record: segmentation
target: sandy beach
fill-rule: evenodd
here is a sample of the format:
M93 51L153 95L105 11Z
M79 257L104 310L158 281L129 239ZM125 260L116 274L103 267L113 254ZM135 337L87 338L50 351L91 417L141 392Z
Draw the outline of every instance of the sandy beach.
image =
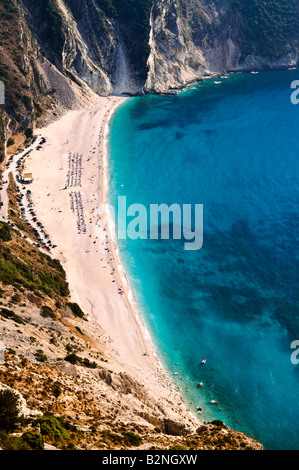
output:
M60 260L67 274L72 300L78 303L90 320L98 323L102 330L102 338L106 352L113 363L114 370L125 370L146 386L157 400L163 399L169 401L186 415L190 416L176 388L166 375L156 355L152 342L135 306L129 286L117 255L117 247L113 241L105 238L105 227L101 223L97 209L99 205L106 202L108 181L107 168L106 141L109 119L116 108L124 102L125 98L117 97L104 97L87 109L67 113L64 117L42 129L37 130L46 140L46 144L40 151L34 150L26 160L25 170L33 174L33 182L30 186L34 206L40 220L47 229L53 244L58 246L52 251L52 256Z

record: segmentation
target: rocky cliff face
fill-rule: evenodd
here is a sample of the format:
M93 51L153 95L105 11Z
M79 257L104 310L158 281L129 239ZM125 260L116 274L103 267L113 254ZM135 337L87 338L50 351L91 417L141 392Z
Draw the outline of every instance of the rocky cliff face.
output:
M249 10L246 1L234 2L227 0L155 0L152 8L150 20L151 27L150 36L150 45L151 51L148 62L149 72L145 87L145 92L164 92L172 88L180 88L193 81L201 79L211 74L238 71L260 70L272 68L282 68L288 66L295 66L298 62L298 40L296 35L298 31L298 2L290 2L289 7L277 8L267 12L268 18L266 22L258 8L262 2L255 1L257 10ZM294 28L288 31L278 28L280 40L270 36L279 22L290 22ZM260 40L265 46L261 47Z
M149 93L164 93L215 73L245 70L288 67L298 64L298 0L276 0L266 3L261 0L0 0L0 79L5 83L6 99L5 107L0 109L0 163L4 157L6 136L27 130L56 118L67 110L75 109L95 101L98 95ZM15 294L11 286L2 290L1 322L5 322L5 339L17 354L24 348L25 335L28 357L21 358L18 368L14 367L14 353L10 353L5 364L0 367L0 382L8 384L16 382L22 392L26 390L21 379L26 368L28 384L34 376L38 379L34 391L41 390L39 395L31 393L31 404L42 412L57 411L73 418L76 424L87 426L88 436L83 437L86 445L95 446L98 439L106 446L107 431L122 433L120 426L124 420L133 423L129 430L139 428L146 446L169 447L175 444L184 445L188 448L262 448L259 444L229 430L218 423L193 431L185 438L181 428L139 386L122 372L113 371L111 364L102 363L96 371L96 382L90 370L87 375L80 365L69 370L69 365L56 360L71 346L87 350L87 342L94 339L94 326L90 324L90 337L82 332L82 323L66 325L63 312L57 312L59 324L52 325L52 330L42 322L37 330L34 325L44 321L36 304L40 298L32 296L26 298L31 304L24 314L20 301L25 302L25 289ZM52 395L45 406L43 398L48 391L49 385L47 381L50 376L54 382L60 380L64 396L59 406ZM82 400L79 390L87 378L90 386L85 389L92 397L90 408L86 405L80 416L75 416ZM42 369L36 358L37 345L44 348L52 364ZM92 420L98 420L100 411L104 417L101 423L101 434L91 439ZM55 346L60 330L66 334L62 350ZM15 320L28 323L16 329ZM100 357L100 348L93 351L95 359ZM122 407L116 422L116 411L121 401ZM8 310L13 301L18 304L14 306L15 312ZM121 434L116 442L125 445ZM28 332L28 327L33 318L32 331ZM168 435L178 435L180 440L175 440ZM26 248L16 258L24 257ZM98 404L99 390L103 400ZM51 304L54 310L58 304Z
M150 37L151 53L149 59L149 73L145 88L148 92L152 91L163 92L170 88L179 88L191 82L202 78L212 73L226 70L231 67L237 56L236 46L231 37L238 28L237 19L230 15L229 2L208 2L195 0L187 1L183 0L179 2L175 0L156 0L151 13L151 33Z
M164 0L145 0L141 2L128 0L1 0L0 79L5 81L7 102L6 109L11 133L18 127L24 128L34 125L46 109L57 114L61 110L75 107L91 99L94 93L102 95L117 94L158 93L179 88L214 73L257 69L278 68L298 65L299 0L288 0L281 6L280 0L274 0L265 8L262 0Z
M65 273L59 261L51 258L36 248L17 231L0 221L0 354L0 391L7 388L18 395L20 411L27 419L21 422L17 430L19 435L29 431L38 431L35 419L43 416L48 421L51 414L52 420L71 424L65 430L72 429L71 433L55 433L49 429L39 429L46 443L65 450L102 450L123 449L162 450L179 448L189 450L207 449L262 450L262 445L253 439L230 429L218 420L202 425L176 401L173 392L163 398L137 380L108 354L102 329L97 323L85 316L77 304L70 303L70 292ZM1 419L0 450L24 450L18 436L6 435L3 431L3 406L0 401ZM14 191L10 190L10 210L14 210L14 226L19 228L21 221ZM29 239L33 236L27 231Z
M99 2L92 0L74 0L70 2L66 0L22 0L21 2L26 13L27 20L40 45L41 52L48 60L56 66L58 70L79 84L85 83L96 93L103 95L108 95L112 93L135 93L141 90L143 84L139 77L141 71L133 68L130 58L132 49L125 40L124 28L125 22L106 14L99 6ZM134 42L134 36L132 31L132 45Z
M265 12L261 0L246 1L218 0L149 0L142 2L134 2L114 0L20 0L26 14L27 21L40 46L43 55L64 74L80 84L82 82L99 94L123 93L164 92L172 88L179 88L213 73L244 70L276 68L298 64L298 0L288 0L281 8L279 0L274 0Z
M41 114L40 100L44 98L46 91L42 80L36 67L37 53L37 42L33 36L27 24L23 10L18 3L8 0L3 0L0 5L0 79L5 84L5 96L6 106L0 105L0 161L3 161L3 153L5 149L3 138L6 130L11 134L19 130L25 131L27 127L31 126L37 115Z

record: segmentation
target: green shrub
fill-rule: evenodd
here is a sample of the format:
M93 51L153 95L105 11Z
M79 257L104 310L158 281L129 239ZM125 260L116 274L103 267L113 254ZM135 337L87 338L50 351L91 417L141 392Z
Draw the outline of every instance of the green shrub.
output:
M60 384L56 382L56 383L53 384L51 388L52 388L53 393L56 398L60 398L58 397L62 394L62 390Z
M85 317L84 313L80 307L77 303L74 303L68 302L67 305L71 310L74 315L75 316L83 319Z
M16 323L25 325L26 323L20 316L16 314L12 311L8 309L4 308L0 309L0 315L3 317L7 319L11 319Z
M33 129L31 128L27 128L24 133L25 137L28 139L34 138L33 137Z
M68 354L65 358L65 362L66 361L74 365L78 364L79 362L80 364L82 359L74 353L72 353Z
M51 307L47 306L42 306L41 309L41 315L46 318L49 317L53 319L53 321L56 317L54 312L53 311Z
M3 389L5 390L0 390L0 430L6 432L14 432L21 420L19 413L19 399L18 395L14 392L8 389Z
M36 432L28 431L22 435L22 438L23 442L27 443L32 450L44 450L44 440L41 434L40 434Z
M8 436L6 432L0 431L0 444L2 449L8 451L25 451L32 450L28 443L23 440L22 437L18 437L9 435Z
M66 349L68 353L71 353L73 349L73 346L72 345L68 343L66 346Z
M35 355L36 359L40 362L45 362L47 361L47 357L43 352L43 351L39 349L39 350L36 351Z
M30 96L26 95L23 95L22 100L27 109L30 110L32 109L32 105Z
M0 239L5 242L7 242L11 241L11 236L10 229L9 225L3 222L0 222Z
M15 144L15 140L11 137L9 137L7 141L7 147L9 147Z
M33 423L34 426L39 425L40 427L40 431L42 435L53 443L57 444L58 443L62 443L71 439L69 432L77 429L66 421L61 418L56 417L52 415L45 415L36 419Z
M188 450L186 446L185 448L185 446L180 444L177 444L173 446L173 448L172 446L170 450L177 450L179 451L184 450Z
M77 364L81 365L85 367L94 369L97 368L97 364L95 362L91 362L88 358L84 358L84 359L80 357L74 353L70 353L65 357L65 361L69 362L74 365L78 365Z
M93 369L97 368L97 364L93 361L92 363L88 358L84 358L82 362L81 360L82 365L85 367Z
M135 446L139 447L142 443L142 438L136 434L130 431L129 432L125 432L123 435L124 439L124 444L128 446Z
M13 303L20 303L21 299L21 295L19 294L14 294L11 299Z

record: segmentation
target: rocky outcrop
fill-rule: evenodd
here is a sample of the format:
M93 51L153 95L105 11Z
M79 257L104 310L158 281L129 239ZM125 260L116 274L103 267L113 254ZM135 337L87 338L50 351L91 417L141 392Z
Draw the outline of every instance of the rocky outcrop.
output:
M259 17L259 23L254 32L256 18L245 0L155 0L139 3L114 0L107 2L100 0L74 0L70 2L63 0L19 0L26 14L27 22L37 41L42 55L65 76L80 86L86 85L94 92L101 95L117 94L162 93L185 86L189 83L213 74L235 71L259 70L292 66L298 64L298 21L292 16L298 7L298 0L289 0L287 5L281 10L278 0L271 2L265 18ZM261 2L254 0L252 7L260 17L264 10L257 9ZM270 38L266 35L273 32L277 28L277 37ZM288 22L292 25L287 32ZM280 23L286 28L277 27Z
M159 414L153 407L111 388L106 386L105 380L101 380L97 373L79 367L68 365L61 361L54 363L33 363L21 356L6 352L5 363L0 365L0 389L8 389L18 396L20 414L26 417L26 421L17 428L19 434L29 431L39 432L36 423L36 418L47 419L54 416L67 425L72 431L71 436L65 436L66 440L57 439L56 446L61 449L94 450L119 450L123 449L158 450L176 449L195 450L263 450L263 446L253 439L217 423L210 423L204 426L201 432L188 428L184 424ZM53 442L53 436L46 434L44 428L43 435L48 448Z
M188 430L184 424L180 423L174 421L169 419L165 419L163 425L164 423L164 430L165 434L176 436L181 436L186 435L188 434Z
M75 428L73 445L79 449L103 449L126 448L142 444L144 449L171 449L175 444L189 449L209 448L212 442L214 448L229 449L262 449L262 445L241 434L226 428L231 440L224 440L220 421L212 422L201 435L197 430L200 424L197 418L182 406L182 402L174 400L171 389L166 396L161 396L150 386L145 386L133 373L110 357L102 329L97 323L88 318L84 319L76 315L64 315L70 300L64 288L60 295L42 283L28 286L26 275L32 280L40 273L45 282L54 279L62 286L64 272L60 264L41 252L3 222L2 237L0 241L1 264L5 273L8 262L12 271L15 266L22 270L17 282L2 276L0 283L1 298L0 319L0 340L4 354L0 360L0 390L6 387L18 395L20 414L27 418L18 431L22 432L36 430L34 423L38 415L54 415L70 422ZM64 447L66 443L59 442L60 447ZM46 443L53 444L50 437ZM39 298L44 304L40 307Z
M26 418L32 417L36 417L42 414L41 412L36 410L32 410L28 408L27 403L25 399L21 393L19 391L12 388L7 385L0 382L0 391L7 390L8 390L14 394L17 398L18 402L18 411L19 417ZM21 362L17 355L13 359L14 362L17 363Z
M106 15L95 0L75 0L70 3L63 0L54 0L45 2L22 0L22 4L32 31L39 42L42 54L50 62L63 74L79 85L85 84L97 94L106 96L115 93L134 93L139 91L142 86L138 81L138 73L132 67L130 63L130 49L124 42L121 22Z
M298 0L288 0L282 9L279 0L274 0L264 9L261 0L212 0L146 0L142 2L125 0L71 0L6 0L0 7L0 26L2 38L0 45L0 79L5 85L6 105L0 112L0 161L4 158L5 142L9 136L46 123L57 118L70 109L77 109L96 102L98 95L124 94L165 93L182 88L191 83L211 75L234 71L261 70L294 66L298 64L298 37L299 29Z
M147 93L154 92L163 93L173 88L181 88L192 82L199 80L209 75L237 71L264 70L273 68L282 68L298 64L299 52L297 39L290 40L291 46L287 41L277 57L274 40L273 45L273 51L266 50L264 55L257 53L258 49L253 42L251 49L248 45L242 13L241 2L237 11L234 7L234 2L223 0L208 1L204 0L155 0L150 17L151 28L150 39L151 52L148 60L149 70L148 77L144 89Z

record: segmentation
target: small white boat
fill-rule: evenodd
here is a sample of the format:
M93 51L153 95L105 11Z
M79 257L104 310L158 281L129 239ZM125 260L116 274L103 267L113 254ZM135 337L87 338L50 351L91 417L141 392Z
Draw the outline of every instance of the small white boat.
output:
M211 400L211 404L218 404L218 401L216 400Z
M205 364L207 360L205 359L203 359L201 363L201 364Z

